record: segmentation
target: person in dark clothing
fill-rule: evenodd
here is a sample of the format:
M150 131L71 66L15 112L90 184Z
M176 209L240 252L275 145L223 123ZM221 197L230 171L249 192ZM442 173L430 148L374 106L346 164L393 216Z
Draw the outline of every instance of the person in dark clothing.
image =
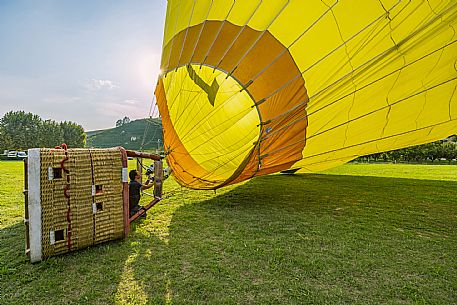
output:
M149 178L144 185L139 182L141 178L140 174L135 170L131 170L129 173L130 182L129 185L129 203L130 217L132 216L136 213L143 208L143 207L139 205L139 203L141 196L141 191L151 188L154 184L150 182Z

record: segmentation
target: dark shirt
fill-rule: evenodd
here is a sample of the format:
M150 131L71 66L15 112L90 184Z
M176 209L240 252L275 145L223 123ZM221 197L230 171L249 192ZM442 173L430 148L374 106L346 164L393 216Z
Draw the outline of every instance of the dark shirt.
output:
M129 184L129 206L130 210L131 210L137 206L140 200L140 193L142 185L141 183L137 182L138 181L131 180Z

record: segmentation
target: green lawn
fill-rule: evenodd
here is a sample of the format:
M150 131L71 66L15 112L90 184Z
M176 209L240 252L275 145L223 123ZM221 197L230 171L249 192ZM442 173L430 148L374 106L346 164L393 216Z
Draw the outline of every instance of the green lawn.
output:
M365 176L401 178L427 180L440 180L457 181L457 166L453 165L424 165L414 164L416 165L408 164L364 164L356 163L342 166L326 171L325 174L338 175Z
M457 166L383 165L350 164L318 175L275 175L253 179L246 183L214 192L181 190L171 179L166 182L167 199L151 210L146 218L135 225L128 239L53 258L38 264L30 264L24 254L24 240L22 184L22 162L0 162L0 304L315 304L457 304Z

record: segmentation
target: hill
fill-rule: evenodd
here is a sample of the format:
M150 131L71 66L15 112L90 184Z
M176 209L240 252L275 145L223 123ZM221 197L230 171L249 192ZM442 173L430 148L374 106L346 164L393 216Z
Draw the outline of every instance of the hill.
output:
M87 138L86 146L88 147L105 148L119 146L129 149L140 149L143 142L143 136L146 140L143 149L157 149L158 141L159 139L161 145L163 144L161 119L157 118L152 119L139 119L115 128L103 130L90 131L86 132Z

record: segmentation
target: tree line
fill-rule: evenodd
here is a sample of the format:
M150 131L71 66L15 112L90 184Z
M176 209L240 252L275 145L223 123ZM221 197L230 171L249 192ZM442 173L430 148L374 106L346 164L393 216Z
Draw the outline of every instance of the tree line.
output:
M457 158L457 136L453 135L446 139L431 143L411 147L387 152L378 153L358 158L359 161L371 161L369 160L388 162L417 162L415 163L432 162L439 160L445 159L450 163Z
M70 148L84 147L86 142L86 135L82 126L70 121L58 122L51 120L44 120L37 115L31 113L27 113L23 111L12 111L5 114L0 120L0 150L23 150L31 148L48 147L54 147L65 142Z

